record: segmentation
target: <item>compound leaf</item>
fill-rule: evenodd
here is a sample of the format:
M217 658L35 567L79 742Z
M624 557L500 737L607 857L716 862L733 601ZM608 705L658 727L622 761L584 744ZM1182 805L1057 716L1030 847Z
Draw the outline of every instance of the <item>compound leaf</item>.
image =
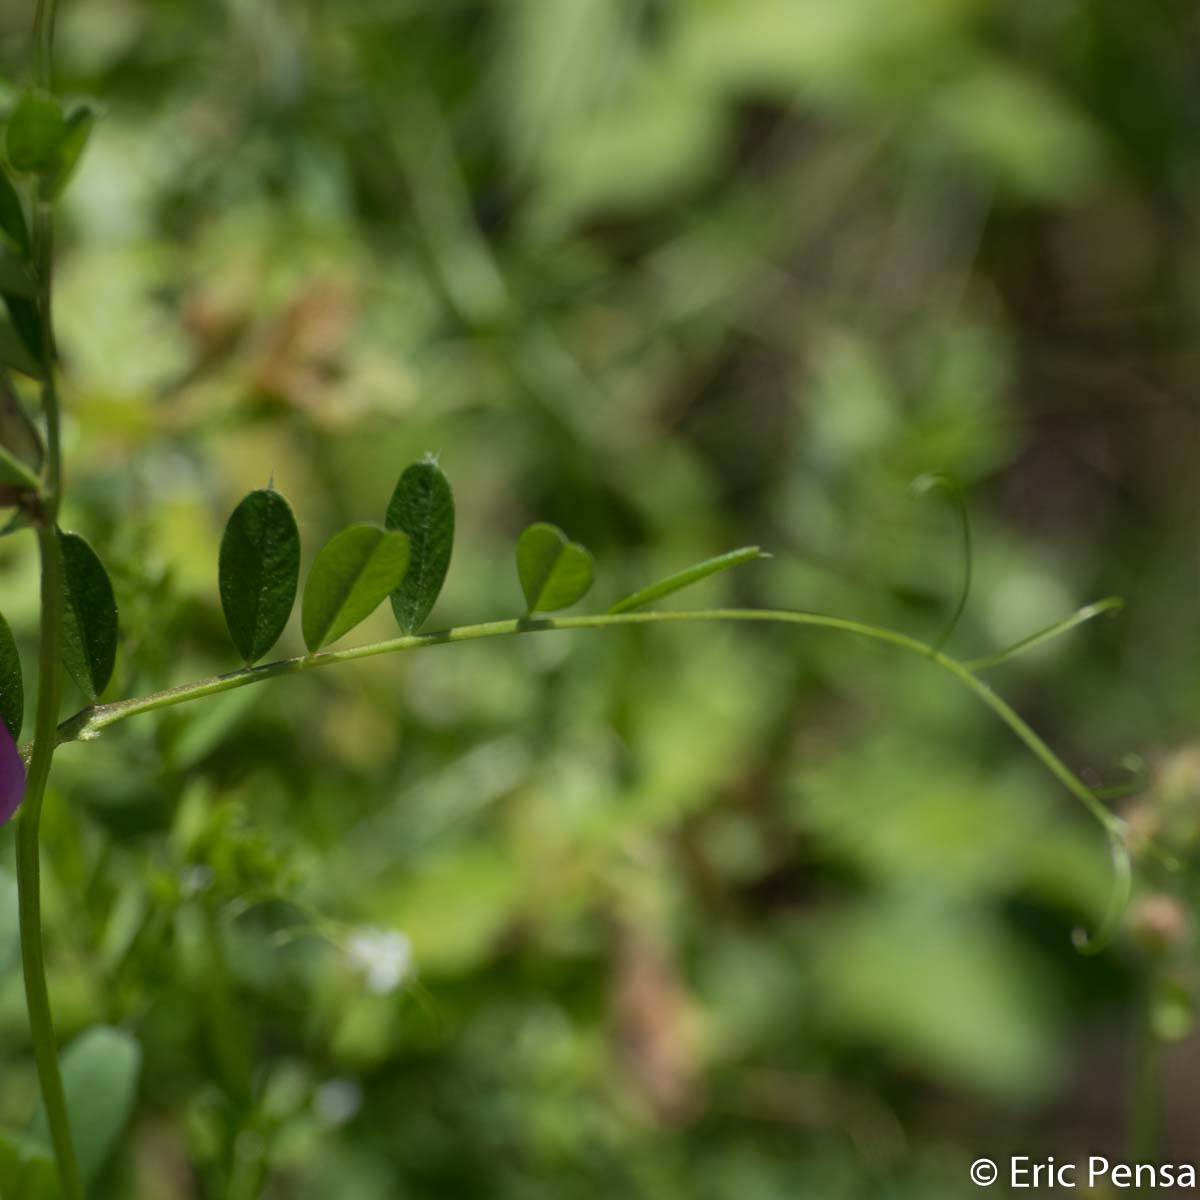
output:
M235 508L226 525L219 552L219 590L226 623L237 650L248 665L258 660L275 644L287 623L297 592L300 561L300 537L295 517L286 499L272 489L261 489L250 492Z
M526 528L519 537L516 554L518 574L530 613L563 609L575 603L587 593L594 579L594 561L590 552L579 543L571 542L562 530L548 523L536 523Z
M302 631L308 649L312 653L342 636L368 616L402 582L409 563L409 538L403 531L385 529L373 524L363 523L352 526L333 537L318 554L307 579L302 606Z
M408 570L401 583L391 594L392 607L399 626L406 633L415 633L426 620L443 586L452 554L455 526L454 498L448 479L432 457L407 467L398 482L389 503L385 520L386 528L402 530L409 537L410 557Z
M118 614L111 582L101 561L87 541L78 534L60 533L65 595L62 648L62 657L67 670L88 699L94 702L108 683L115 664L118 630Z

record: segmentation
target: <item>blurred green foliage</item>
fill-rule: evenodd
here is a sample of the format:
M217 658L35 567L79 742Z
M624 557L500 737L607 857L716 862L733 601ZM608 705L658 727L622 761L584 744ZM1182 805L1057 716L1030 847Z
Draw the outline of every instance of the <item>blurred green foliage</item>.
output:
M65 203L57 292L68 411L66 526L87 536L112 571L124 634L109 699L236 667L222 620L215 567L225 518L244 493L273 479L296 507L305 560L349 521L381 521L400 470L437 451L459 501L455 560L429 627L522 613L511 545L528 521L551 520L597 553L596 606L727 547L760 542L775 558L705 582L706 598L860 615L933 638L954 601L959 533L950 513L905 491L921 471L948 471L967 485L976 530L976 592L949 649L981 655L1112 592L1129 608L997 671L998 684L1073 763L1119 783L1126 751L1159 762L1135 813L1186 857L1197 840L1196 444L1198 92L1184 4L1017 0L63 0L58 85L102 114ZM1006 732L925 664L816 632L708 627L554 635L377 659L142 717L59 753L46 814L45 877L52 996L64 1041L102 1021L135 1034L145 1055L135 1115L97 1194L141 1198L609 1197L960 1196L977 1153L1115 1153L1123 1133L1129 1042L1149 980L1161 1032L1187 1034L1191 960L1125 943L1100 961L1074 955L1069 930L1096 922L1109 888L1104 840ZM14 940L10 830L0 871L0 1123L24 1128L37 1102ZM23 534L0 542L0 598L31 672L36 617L35 555ZM5 105L24 79L29 5L0 10ZM1194 1146L1195 1090L1167 1065L1176 1153ZM1145 884L1173 890L1186 928L1197 891L1189 872ZM363 640L395 630L385 606L359 631ZM279 652L303 652L295 616Z

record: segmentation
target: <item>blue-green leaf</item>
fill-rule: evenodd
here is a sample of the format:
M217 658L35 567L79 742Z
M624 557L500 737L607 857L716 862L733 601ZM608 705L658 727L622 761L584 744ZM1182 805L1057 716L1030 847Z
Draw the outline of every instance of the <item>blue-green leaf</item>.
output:
M248 665L258 660L276 643L286 624L296 597L300 560L300 536L289 502L273 489L261 489L250 492L233 511L226 526L219 553L219 590L226 623L236 648Z
M431 457L422 462L413 464L404 471L391 497L385 520L386 528L402 530L409 537L410 557L408 570L400 586L392 592L391 603L399 626L406 633L417 633L431 611L443 586L452 554L455 526L455 507L449 480Z
M309 573L302 602L302 632L309 651L314 652L343 635L367 617L401 582L409 563L409 539L403 532L386 530L376 525L364 523L352 526L332 538L320 552Z
M741 548L704 560L644 588L626 597L610 608L611 615L635 610L713 575L758 558L769 557L757 545Z
M535 523L524 530L519 538L516 552L518 574L530 613L552 611L566 608L581 599L591 587L594 577L594 561L590 552L579 543L571 542L562 530L548 523Z
M15 741L19 738L24 718L24 692L21 662L15 640L7 621L0 614L0 716Z
M80 1170L86 1182L97 1175L111 1154L129 1118L136 1094L142 1059L141 1047L129 1034L111 1027L96 1026L81 1034L63 1053L61 1067L71 1129L74 1137ZM32 1136L43 1142L49 1143L49 1128L43 1107L38 1109L31 1127Z
M111 582L101 561L87 541L78 534L60 533L65 595L62 647L62 657L67 670L88 699L94 702L107 684L114 668L118 633L118 614Z

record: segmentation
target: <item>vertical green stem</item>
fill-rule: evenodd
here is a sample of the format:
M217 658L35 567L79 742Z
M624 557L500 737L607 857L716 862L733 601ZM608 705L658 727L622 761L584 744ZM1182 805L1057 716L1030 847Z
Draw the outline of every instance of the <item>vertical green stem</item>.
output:
M46 425L47 460L44 483L38 499L37 536L41 578L41 613L36 724L25 797L17 829L17 866L21 954L34 1054L64 1200L83 1200L84 1189L72 1140L46 980L41 914L39 829L44 797L56 746L64 591L57 531L57 519L62 489L61 442L52 315L53 222L51 208L37 197L33 225L33 255L37 281L41 360L44 371L43 408ZM36 83L48 89L57 0L38 0L34 29Z
M41 922L39 830L42 805L54 750L58 703L58 680L62 609L62 567L54 524L41 523L37 532L41 566L42 615L39 660L39 688L34 746L30 766L26 793L17 829L17 866L20 936L23 972L35 1059L61 1184L63 1200L82 1200L84 1194L69 1124L47 988Z

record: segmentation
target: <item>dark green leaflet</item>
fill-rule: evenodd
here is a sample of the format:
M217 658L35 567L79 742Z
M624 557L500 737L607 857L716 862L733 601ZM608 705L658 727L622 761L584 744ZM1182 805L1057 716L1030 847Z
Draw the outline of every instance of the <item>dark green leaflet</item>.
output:
M399 627L406 633L416 633L428 617L444 584L452 553L455 528L455 511L452 490L447 478L435 461L428 459L406 468L397 484L389 503L385 520L386 528L402 530L409 537L410 557L408 570L401 584L391 593L391 602Z
M14 739L19 738L24 716L24 695L22 669L18 650L10 628L6 620L0 615L0 716Z
M516 553L518 574L530 613L555 611L569 606L582 598L590 588L594 578L594 561L590 552L579 543L571 542L562 530L548 523L535 523L524 530L519 538Z
M115 663L118 631L118 614L111 582L101 560L83 537L73 533L60 533L59 538L62 556L65 588L62 652L63 661L70 675L90 701L95 701L110 680Z
M608 612L615 614L635 610L717 573L761 557L767 557L760 547L752 546L738 549L707 559L635 592L610 608Z
M302 631L308 650L313 652L342 636L368 616L400 583L408 566L409 546L407 535L400 531L388 531L376 525L363 523L349 527L330 540L317 556L307 579L302 605Z
M223 535L219 557L219 590L226 623L236 648L247 665L257 661L276 643L287 622L296 597L300 562L300 536L295 519L287 500L270 488L251 491L232 512Z

